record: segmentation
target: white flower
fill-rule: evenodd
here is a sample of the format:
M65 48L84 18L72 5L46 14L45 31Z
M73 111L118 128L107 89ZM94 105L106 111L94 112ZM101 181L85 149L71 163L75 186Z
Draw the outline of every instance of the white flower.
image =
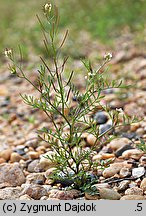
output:
M89 76L85 76L86 81L88 77Z
M46 92L43 88L42 93L42 94L46 94Z
M45 12L49 12L50 14L52 7L51 3L46 3L44 6L44 10Z
M113 56L112 53L107 53L104 55L104 59L107 61L110 61L111 60Z
M4 53L7 58L10 58L12 55L12 50L7 48L6 48Z
M120 114L124 114L124 112L122 108L116 108L116 111L120 113Z

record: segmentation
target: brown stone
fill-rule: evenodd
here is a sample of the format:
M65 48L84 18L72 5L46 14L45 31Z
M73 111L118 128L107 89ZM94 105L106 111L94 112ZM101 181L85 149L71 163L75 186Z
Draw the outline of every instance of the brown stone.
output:
M88 144L91 146L93 146L97 140L96 138L93 134L89 134L86 139Z
M0 152L0 157L7 161L9 160L11 155L12 151L11 149L6 149Z
M13 164L9 164L3 163L5 164L0 164L0 188L4 187L19 186L24 183L26 179L25 178L24 174L20 168L18 163Z
M18 200L35 200L33 199L29 196L30 195L25 194L25 195L20 196Z
M131 139L130 141L128 138L122 137L124 138L117 138L111 141L108 145L108 147L115 151L119 149L120 148L121 148L130 143L131 143Z
M143 156L144 152L140 150L136 149L131 149L124 151L122 155L122 158L127 159L131 158L137 160L138 160Z
M29 155L31 159L38 159L39 157L39 153L34 151L29 151L28 154Z
M112 163L114 164L109 164L111 165L107 168L105 168L105 170L103 172L103 177L107 178L110 177L111 177L120 172L120 170L126 165L123 163Z
M124 109L125 113L132 117L134 116L139 117L144 117L145 116L144 109L136 104L137 103L131 102L133 103L129 103L125 105Z
M7 161L3 158L0 158L0 164L5 163Z
M49 198L53 198L57 199L56 198L60 200L71 200L75 198L79 197L80 191L74 189L67 191L63 191L56 189L54 189L50 191L49 194Z
M30 184L23 185L24 188L21 195L25 195L26 194L32 198L36 200L38 200L43 196L47 196L48 194L48 193L44 187L40 185L31 184Z
M18 162L22 159L24 158L19 154L15 152L13 152L10 157L10 161L13 162Z

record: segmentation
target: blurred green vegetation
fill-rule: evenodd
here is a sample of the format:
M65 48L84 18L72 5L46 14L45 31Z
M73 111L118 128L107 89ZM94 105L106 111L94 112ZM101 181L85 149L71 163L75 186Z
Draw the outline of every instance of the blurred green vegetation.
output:
M115 38L122 35L126 31L130 31L139 35L139 39L140 37L143 41L143 37L146 37L144 32L146 20L146 1L144 0L86 0L56 0L56 2L59 7L61 18L60 28L68 28L70 32L70 37L72 40L77 39L78 35L81 30L85 30L89 31L92 37L100 40L105 43L113 42ZM38 23L36 18L36 14L41 14L41 6L47 2L47 0L38 0L40 1L32 0L27 0L23 1L17 0L0 0L0 52L1 54L6 47L15 47L19 44L23 44L23 52L27 57L28 50L39 53L43 50L42 39L42 34Z

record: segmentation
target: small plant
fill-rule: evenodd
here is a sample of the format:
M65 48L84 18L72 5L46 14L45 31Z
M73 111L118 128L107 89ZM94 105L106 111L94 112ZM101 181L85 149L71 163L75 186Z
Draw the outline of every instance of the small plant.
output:
M69 57L65 57L61 64L61 51L68 34L67 30L61 42L58 42L58 34L59 16L57 7L49 3L44 5L43 10L46 20L45 25L40 19L38 15L37 17L39 22L44 36L44 46L47 53L50 58L46 59L40 57L42 63L38 71L37 84L31 81L24 72L22 67L21 62L17 63L13 52L10 48L5 50L5 54L12 62L9 66L9 68L13 74L20 78L24 79L30 83L39 94L37 98L31 95L21 95L25 103L35 108L42 110L48 117L52 126L51 128L43 128L38 131L39 137L46 142L49 143L53 151L53 154L47 156L48 160L51 160L55 167L54 171L51 177L54 181L59 182L66 181L66 185L70 186L71 185L75 188L81 189L83 191L88 188L89 190L91 184L99 179L92 178L89 172L101 169L106 166L107 163L102 161L98 162L92 161L92 157L100 146L101 140L108 132L121 125L126 125L136 121L135 117L131 120L125 115L121 109L114 110L110 111L109 107L101 105L101 101L104 97L103 90L110 88L123 88L122 84L115 81L108 82L104 76L103 69L106 64L111 60L113 54L107 53L103 58L103 62L98 69L93 69L91 62L87 60L83 60L83 63L87 71L87 73L84 80L86 84L85 90L81 92L79 91L73 81L74 71L71 70L67 80L64 79L65 66ZM111 127L102 133L100 132L99 127L91 117L90 119L90 114L95 110L97 106L99 106L108 113L111 120ZM89 134L93 134L96 138L94 145L90 148L85 148L82 142L82 137L85 132ZM76 102L76 106L72 107L71 104L72 99ZM22 57L21 47L19 48L21 59ZM61 118L58 124L57 118Z
M139 140L140 142L137 146L137 148L141 150L145 153L146 153L146 144L144 140L140 138Z

